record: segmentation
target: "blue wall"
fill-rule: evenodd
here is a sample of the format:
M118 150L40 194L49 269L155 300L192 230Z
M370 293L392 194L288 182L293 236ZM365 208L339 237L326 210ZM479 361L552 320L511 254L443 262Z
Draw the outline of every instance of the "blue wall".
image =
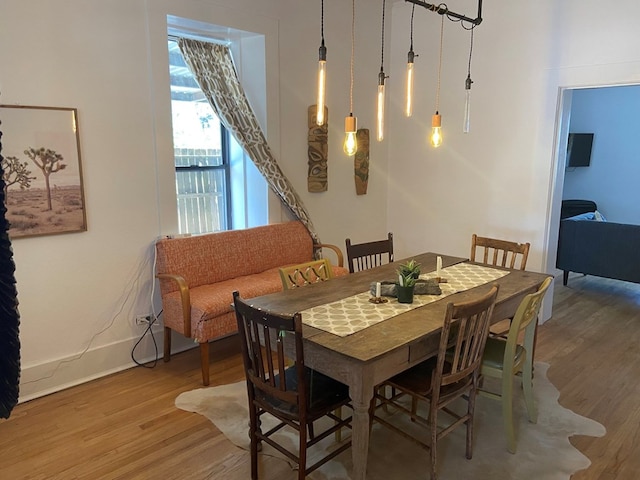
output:
M599 210L607 220L622 223L640 224L640 85L579 89L573 91L570 125L570 132L581 133L595 133L590 167L567 168L565 172L563 199L587 199L596 201Z

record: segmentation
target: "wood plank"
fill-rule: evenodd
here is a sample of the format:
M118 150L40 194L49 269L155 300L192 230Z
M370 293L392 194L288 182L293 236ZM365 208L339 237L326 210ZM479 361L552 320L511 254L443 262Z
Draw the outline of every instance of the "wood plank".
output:
M420 307L384 321L348 336L341 337L304 325L305 339L328 349L337 351L364 362L371 361L396 349L398 345L407 344L418 340L424 336L426 330L436 330L440 328L448 302L466 301L486 292L494 282L500 286L494 320L500 320L513 315L519 302L518 296L524 290L534 291L546 275L518 270L489 284L448 296L444 301L440 301ZM252 305L268 310L279 312L301 311L311 307L328 303L367 291L373 282L395 278L398 265L408 259L402 259L382 266L333 279L320 285L310 285L302 289L280 292L252 299ZM432 252L413 256L422 266L422 272L435 271L437 255ZM459 263L467 259L442 255L444 267Z
M307 179L308 191L314 193L325 192L328 188L328 108L324 106L325 123L319 127L316 123L316 119L317 105L308 106L308 177Z
M135 368L19 405L8 420L0 420L0 470L2 478L40 480L81 478L88 479L146 479L150 478L204 480L213 478L248 479L249 455L226 440L205 417L175 409L174 400L179 393L201 387L198 348L173 356L170 363L159 362L154 369ZM552 364L547 375L561 392L560 404L603 423L608 431L603 438L574 436L570 441L591 460L592 466L574 474L571 480L634 480L640 470L640 444L637 440L637 426L640 420L640 387L636 380L640 375L640 285L592 277L575 275L565 288L559 278L555 283L553 318L540 327L538 333L537 359ZM244 378L237 338L233 336L212 343L211 385L230 383ZM262 480L294 480L295 472L275 469L279 463L263 468Z
M354 177L356 192L357 195L363 195L367 193L370 167L370 142L369 129L358 129L356 133L357 145L357 150L354 156Z

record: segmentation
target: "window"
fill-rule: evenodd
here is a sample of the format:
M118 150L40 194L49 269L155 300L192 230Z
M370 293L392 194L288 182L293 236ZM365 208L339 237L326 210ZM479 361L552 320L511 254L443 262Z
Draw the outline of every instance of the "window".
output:
M228 45L238 62L236 66L237 74L250 101L262 114L261 120L266 124L266 82L265 39L263 35L226 26L167 15L167 27L172 115L176 184L177 224L174 231L194 234L252 227L269 223L269 188L266 180L231 132L224 129L185 62L177 44L177 38L184 36L204 41L223 42Z
M179 233L197 234L232 229L232 217L230 169L230 150L239 148L232 137L222 125L184 61L176 41L169 38L168 44L169 54L173 134Z

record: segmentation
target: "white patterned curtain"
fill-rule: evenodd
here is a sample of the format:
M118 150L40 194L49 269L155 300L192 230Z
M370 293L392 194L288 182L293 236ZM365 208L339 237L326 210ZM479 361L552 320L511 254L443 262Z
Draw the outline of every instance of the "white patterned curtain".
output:
M233 133L236 139L242 146L267 181L271 189L278 195L282 202L308 229L315 243L319 241L310 217L299 196L281 170L268 144L238 79L229 49L224 45L184 38L180 38L178 44L184 58L212 107L226 128Z

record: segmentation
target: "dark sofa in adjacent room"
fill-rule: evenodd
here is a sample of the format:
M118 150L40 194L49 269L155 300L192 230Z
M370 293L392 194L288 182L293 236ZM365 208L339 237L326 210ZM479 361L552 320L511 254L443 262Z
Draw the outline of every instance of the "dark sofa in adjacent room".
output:
M633 282L640 283L640 225L623 224L596 220L594 215L588 214L597 210L594 202L579 200L564 200L562 209L565 213L570 210L573 216L561 216L556 267L563 270L563 285L567 284L569 272L574 272ZM580 206L593 210L575 213L581 208L575 208L578 202L586 202Z

